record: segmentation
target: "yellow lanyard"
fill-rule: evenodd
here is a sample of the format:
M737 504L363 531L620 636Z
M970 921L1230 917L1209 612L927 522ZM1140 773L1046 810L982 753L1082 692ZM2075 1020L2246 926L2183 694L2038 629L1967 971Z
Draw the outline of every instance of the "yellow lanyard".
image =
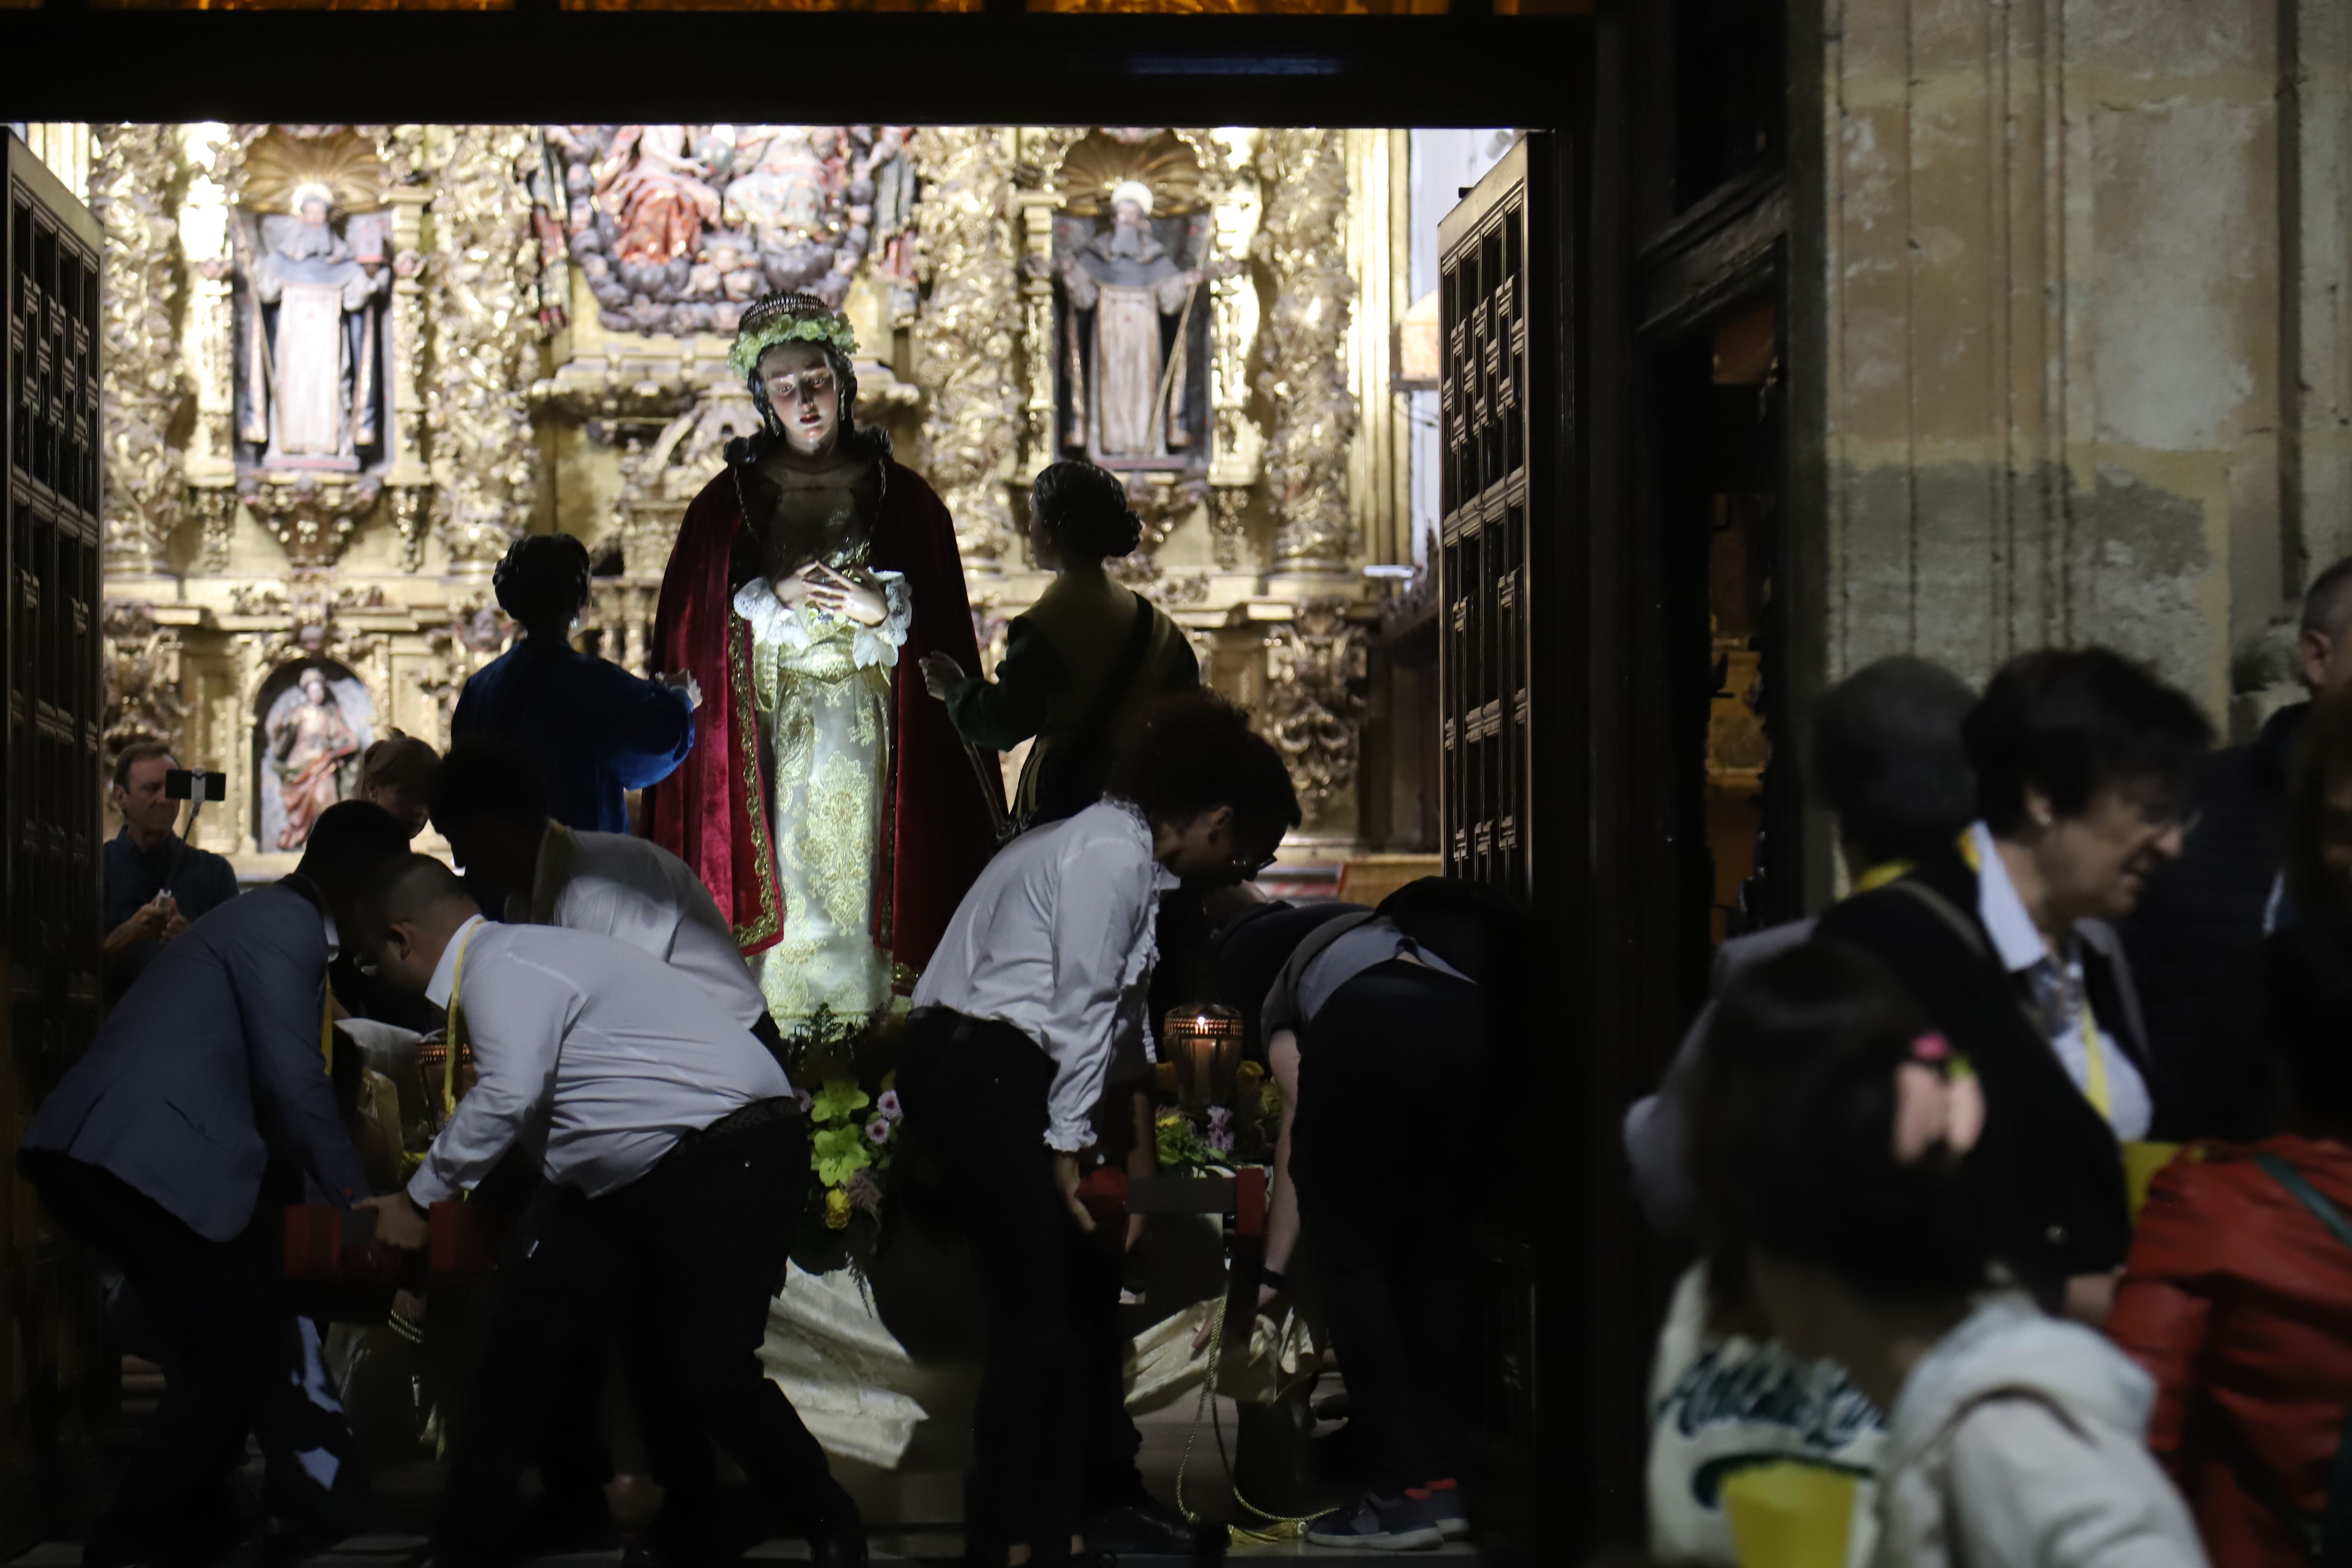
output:
M2080 1026L2085 1058L2084 1094L2102 1118L2112 1121L2112 1091L2104 1048L2086 992L2082 998ZM1964 830L1958 837L1959 851L1970 869L1982 877L1981 858L1971 830Z
M472 936L480 926L470 927L460 941L452 975L452 984L446 1010L445 1029L446 1050L443 1091L445 1120L454 1113L456 1074L459 1049L460 1020L460 991L465 956Z
M333 996L331 984L322 980L323 995L320 1047L324 1070L331 1079L333 1059Z
M1866 893L1885 886L1909 874L1915 868L1914 862L1905 859L1895 859L1879 863L1865 869L1853 882L1853 890L1855 894Z

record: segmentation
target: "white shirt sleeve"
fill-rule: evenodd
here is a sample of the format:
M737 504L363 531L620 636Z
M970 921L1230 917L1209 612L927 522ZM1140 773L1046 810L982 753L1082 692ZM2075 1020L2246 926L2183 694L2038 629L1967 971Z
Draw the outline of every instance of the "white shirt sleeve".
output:
M2038 1397L2011 1395L1989 1398L1957 1423L1949 1437L1948 1514L1958 1539L1953 1559L1979 1568L2205 1568L2206 1557L2186 1507L2140 1441L2102 1426L2078 1426Z
M498 966L495 980L485 963L473 984L461 989L459 998L478 1079L432 1145L406 1190L419 1206L444 1200L474 1187L551 1104L564 1030L579 1006L579 999L543 968L509 963ZM489 955L476 953L478 963Z
M1113 1056L1122 995L1136 975L1152 962L1153 868L1150 863L1107 864L1099 844L1094 855L1065 854L1052 918L1055 1010L1044 1023L1044 1045L1057 1065L1049 1094L1047 1144L1059 1152L1077 1152L1095 1142L1091 1118Z

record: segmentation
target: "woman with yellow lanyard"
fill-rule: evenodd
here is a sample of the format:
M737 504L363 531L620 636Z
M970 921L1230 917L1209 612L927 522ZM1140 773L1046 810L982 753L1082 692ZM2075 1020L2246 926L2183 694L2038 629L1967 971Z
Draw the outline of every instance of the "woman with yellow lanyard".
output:
M2104 1319L2130 1237L2122 1144L2145 1137L2162 1086L2149 1071L2135 990L2109 921L2129 913L2147 880L2178 855L2191 826L2179 808L2211 729L2189 698L2117 653L2095 648L2024 654L1997 673L1963 730L1977 777L1980 819L1898 881L1836 906L1823 917L1818 934L1871 952L1890 966L1937 1028L1982 1079L1989 1111L1984 1151L1996 1258L2049 1309L2094 1322Z

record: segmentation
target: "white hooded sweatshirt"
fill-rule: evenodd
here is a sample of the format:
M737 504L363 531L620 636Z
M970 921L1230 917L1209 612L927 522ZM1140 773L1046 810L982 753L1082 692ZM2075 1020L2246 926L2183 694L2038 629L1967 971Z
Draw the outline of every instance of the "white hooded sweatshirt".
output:
M2042 1316L2021 1297L1990 1296L1917 1363L1895 1400L1882 1459L1877 1501L1881 1525L1874 1568L2204 1568L2206 1558L2189 1513L2144 1444L2154 1386L2147 1375L2103 1337L2084 1327Z

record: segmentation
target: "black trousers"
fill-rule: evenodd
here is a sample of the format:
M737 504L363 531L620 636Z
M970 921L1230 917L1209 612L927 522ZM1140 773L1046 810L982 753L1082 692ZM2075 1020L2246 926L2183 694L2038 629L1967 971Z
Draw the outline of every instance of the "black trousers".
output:
M244 1460L247 1438L274 1402L287 1397L296 1348L294 1310L282 1280L278 1222L266 1201L242 1235L226 1242L213 1241L108 1171L44 1150L21 1153L18 1167L61 1226L116 1265L139 1298L166 1384L161 1402L92 1532L91 1550L172 1562L201 1558L231 1542L221 1536L236 1524L226 1507L230 1479Z
M1118 1273L1114 1237L1081 1233L1055 1185L1045 1138L1053 1062L1034 1042L1011 1026L966 1018L944 1009L925 1009L908 1030L898 1083L909 1124L948 1171L958 1212L971 1244L988 1317L989 1348L974 1420L979 1501L1004 1542L1058 1557L1079 1529L1090 1404L1097 1406L1102 1336L1115 1332Z
M1416 1119L1415 1141L1438 1148L1475 1136L1475 1127L1444 1125L1449 1105L1475 1106L1486 1080L1487 1026L1476 987L1415 964L1392 961L1368 970L1338 989L1302 1032L1299 1106L1294 1128L1293 1168L1303 1233L1314 1251L1332 1339L1371 1468L1367 1481L1381 1494L1459 1475L1467 1458L1472 1341L1476 1326L1470 1285L1471 1237L1454 1191L1424 1164L1398 1157L1395 1142L1402 1117ZM1422 1087L1442 1079L1462 1086L1453 1093L1432 1093Z
M541 1445L560 1375L618 1321L635 1407L672 1522L689 1522L716 1506L709 1445L715 1441L741 1468L758 1497L797 1529L814 1535L855 1523L856 1507L832 1479L824 1453L759 1362L772 1298L781 1283L793 1221L803 1210L811 1177L806 1124L794 1116L688 1140L637 1181L599 1199L551 1184L533 1204L518 1232L491 1317L466 1426L458 1437L436 1540L455 1557L509 1545L520 1522L517 1483Z

